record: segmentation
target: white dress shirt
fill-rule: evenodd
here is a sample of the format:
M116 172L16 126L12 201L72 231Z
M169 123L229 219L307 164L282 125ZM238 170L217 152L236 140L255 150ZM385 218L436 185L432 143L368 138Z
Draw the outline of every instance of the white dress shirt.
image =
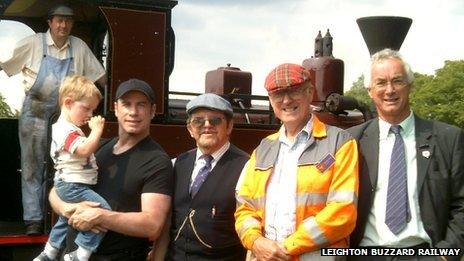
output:
M285 135L286 131L284 126L281 127L279 135L280 146L278 158L277 159L266 189L265 214L265 237L269 239L281 242L296 231L296 214L297 172L298 160L303 152L311 134L312 126L312 117L297 135L293 143Z
M430 238L425 231L420 215L420 211L418 199L417 180L417 168L416 151L415 132L414 115L411 113L404 121L399 124L402 128L401 135L404 141L407 169L407 178L408 198L411 216L411 219L404 230L397 235L393 234L385 223L387 195L391 155L395 140L395 135L389 132L391 124L379 118L379 151L378 174L377 185L375 189L373 205L369 214L364 236L360 244L362 246L377 246L400 247L405 247L417 245L426 242L431 242Z
M196 157L193 171L191 177L190 186L192 186L193 182L198 174L199 170L206 165L206 160L202 157L200 157L204 154L197 147L196 153ZM222 157L229 148L230 146L230 142L226 142L220 149L210 155L214 158L211 162L211 171L215 167L217 163Z

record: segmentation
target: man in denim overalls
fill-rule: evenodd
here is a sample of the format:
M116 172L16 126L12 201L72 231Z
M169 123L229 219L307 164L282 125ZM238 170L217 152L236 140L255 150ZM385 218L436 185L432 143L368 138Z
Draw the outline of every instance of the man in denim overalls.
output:
M58 111L58 89L65 76L77 74L85 76L101 85L105 85L105 70L82 39L70 35L74 20L74 13L72 9L62 4L51 9L48 14L48 20L49 30L45 33L39 33L25 38L17 43L12 57L8 60L0 63L1 68L10 76L21 72L23 76L23 83L26 94L18 124L21 149L21 161L23 216L26 227L26 234L31 235L41 234L43 230L43 199L45 190L44 181L44 165L47 153L47 130L50 117Z

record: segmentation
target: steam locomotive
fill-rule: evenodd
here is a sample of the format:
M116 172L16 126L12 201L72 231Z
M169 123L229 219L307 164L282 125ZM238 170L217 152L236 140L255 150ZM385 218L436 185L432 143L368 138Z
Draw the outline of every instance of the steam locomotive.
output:
M130 78L141 78L153 86L156 94L157 111L151 125L151 134L165 149L168 154L173 157L196 146L185 128L185 106L187 101L199 93L174 92L169 90L169 78L174 66L175 35L171 25L171 12L178 2L171 0L69 0L64 2L73 8L76 15L73 34L84 40L107 68L108 84L104 91L104 102L99 111L107 120L103 136L110 137L117 135L117 122L111 107L113 103L117 86L122 82ZM47 238L47 234L40 236L25 236L22 226L22 216L20 178L20 153L16 119L0 119L0 141L4 145L0 153L3 162L0 166L2 188L0 192L0 260L30 260L40 252ZM251 73L242 71L238 68L228 65L206 73L205 91L221 95L234 105L234 130L230 141L250 154L262 138L278 129L280 125L273 113L266 96L251 95ZM342 60L334 58L332 54L332 37L328 30L323 38L320 32L315 39L315 50L313 56L303 61L302 65L310 71L312 84L316 87L311 106L314 113L323 121L329 124L345 128L359 124L372 117L366 106L351 98L343 96L343 84L344 64ZM386 47L399 49L411 23L411 19L399 17L368 17L358 19L358 23L371 53ZM43 32L47 30L45 19L47 11L59 1L33 0L0 0L0 18L22 22L36 32ZM49 231L53 218L48 202L44 201L46 216L45 231ZM51 184L53 176L53 169L48 158L43 160L48 169L45 174L47 184Z

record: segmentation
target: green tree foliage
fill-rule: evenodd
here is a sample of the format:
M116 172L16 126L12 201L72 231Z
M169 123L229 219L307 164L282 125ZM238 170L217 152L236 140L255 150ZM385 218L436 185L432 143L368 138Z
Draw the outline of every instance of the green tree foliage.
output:
M410 97L411 107L413 111L423 118L437 120L464 128L464 60L446 61L444 66L436 71L435 75L430 75L415 73L415 79ZM354 82L352 88L344 94L350 96L373 107L373 104L366 90L363 85L364 76L360 76L356 82Z
M359 102L361 102L365 104L373 112L375 112L375 108L371 98L370 97L367 91L367 90L364 86L364 75L361 75L353 84L350 90L344 93L344 95L355 98Z
M0 94L0 118L16 118L17 116L17 112L15 113L12 112L10 107L9 106L5 101L4 97Z
M411 102L413 111L424 118L433 119L441 121L464 128L464 60L446 61L444 67L437 70L434 76L418 74L415 74L416 78L413 87L414 89L411 95Z

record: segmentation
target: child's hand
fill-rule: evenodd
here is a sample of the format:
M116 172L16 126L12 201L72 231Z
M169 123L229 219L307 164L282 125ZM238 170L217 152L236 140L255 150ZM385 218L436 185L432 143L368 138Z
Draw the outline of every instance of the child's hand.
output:
M105 120L103 117L99 116L93 116L88 122L89 128L92 130L103 130L104 126Z

